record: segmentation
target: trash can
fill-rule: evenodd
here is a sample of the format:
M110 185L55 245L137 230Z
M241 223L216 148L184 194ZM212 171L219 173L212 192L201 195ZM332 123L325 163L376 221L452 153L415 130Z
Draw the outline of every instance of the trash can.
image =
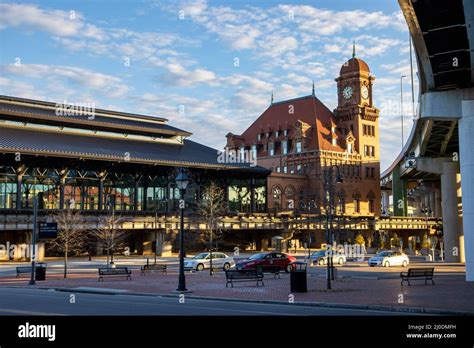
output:
M37 263L35 266L35 280L38 281L42 281L46 280L46 268L47 264L45 263Z
M293 262L289 264L292 266L290 270L290 282L291 292L307 292L307 264L304 262Z

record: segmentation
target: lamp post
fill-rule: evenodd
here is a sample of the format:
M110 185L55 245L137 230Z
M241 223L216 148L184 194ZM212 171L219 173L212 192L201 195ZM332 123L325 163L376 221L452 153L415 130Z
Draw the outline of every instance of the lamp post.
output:
M401 123L401 132L402 144L402 148L403 150L404 142L404 125L403 106L403 78L407 77L407 75L401 75L400 78L400 105Z
M330 249L327 250L327 289L330 290L331 288L331 280L333 277L333 252L332 247L334 236L333 238L332 222L333 224L332 209L334 196L333 189L332 171L336 167L336 174L335 183L338 184L343 183L343 182L338 165L331 165L325 169L325 178L326 200L327 203L326 208L326 229L327 245Z
M180 213L180 241L179 264L179 275L178 292L187 292L185 281L184 266L184 216L185 200L184 202L185 193L189 180L186 174L183 169L181 169L175 180L177 186L180 191L180 196L181 198L179 203Z
M36 195L33 198L33 207L34 211L33 216L32 240L32 246L30 251L31 261L31 278L29 282L29 285L35 285L35 268L36 252L36 248L37 226L37 219L38 203L38 199Z
M114 246L113 246L115 235L115 210L116 198L115 194L110 194L109 196L109 200L108 204L111 210L112 216L111 224L112 223L111 229L110 242L111 243L109 252L111 257L110 259L110 263L107 267L115 268L115 265L113 257L114 253Z

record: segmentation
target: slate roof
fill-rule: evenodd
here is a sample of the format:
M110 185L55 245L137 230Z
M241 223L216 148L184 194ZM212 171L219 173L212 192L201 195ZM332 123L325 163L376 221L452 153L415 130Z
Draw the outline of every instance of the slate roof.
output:
M136 132L140 134L148 134L151 136L189 136L193 133L168 125L165 118L126 113L100 109L95 109L93 117L87 114L65 115L56 115L56 103L48 102L19 98L8 96L0 96L0 113L13 119L26 120L30 122L54 124L71 127L77 127L89 129L101 129L123 133L127 132L131 133Z
M218 163L218 157L217 150L190 140L184 140L184 144L171 144L123 139L118 139L71 134L57 133L27 129L2 127L0 122L0 152L44 155L56 157L77 158L96 160L104 160L120 162L125 162L128 156L130 163L140 163L154 165L163 165L220 169L240 169L248 171L265 173L269 170L259 167L252 167L248 164L226 164Z

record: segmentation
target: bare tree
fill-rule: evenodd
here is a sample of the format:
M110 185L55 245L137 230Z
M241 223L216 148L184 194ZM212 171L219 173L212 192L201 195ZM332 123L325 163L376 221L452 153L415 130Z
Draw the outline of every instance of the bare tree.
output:
M215 232L218 228L218 223L221 219L223 214L225 211L225 200L224 191L216 182L212 181L209 185L204 188L202 192L202 198L198 205L198 210L201 216L205 219L207 226L207 231L209 235L209 239L210 263L210 275L214 274L213 273L212 256L213 240L213 236Z
M68 254L71 252L76 252L80 251L84 244L85 240L85 231L84 222L79 210L73 210L68 207L56 214L54 218L58 225L58 236L51 242L55 247L63 253L64 263L64 278L67 278L67 274Z
M112 265L113 263L113 258L115 250L122 244L123 240L126 236L126 232L119 228L120 224L123 222L123 218L117 217L113 213L99 218L98 227L91 231L91 235L96 238L106 251L107 253L107 267L109 267L109 258Z

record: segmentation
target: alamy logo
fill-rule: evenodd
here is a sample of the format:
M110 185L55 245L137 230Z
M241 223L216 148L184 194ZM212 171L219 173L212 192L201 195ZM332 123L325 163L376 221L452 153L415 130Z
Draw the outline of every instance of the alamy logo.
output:
M246 150L244 149L234 150L227 147L222 151L217 151L217 162L221 164L234 164L238 163L249 164L251 167L255 167L257 164L257 155L255 150Z
M18 326L18 337L23 338L46 338L50 341L55 341L55 325L39 325L29 324L29 322L24 323L26 324Z

